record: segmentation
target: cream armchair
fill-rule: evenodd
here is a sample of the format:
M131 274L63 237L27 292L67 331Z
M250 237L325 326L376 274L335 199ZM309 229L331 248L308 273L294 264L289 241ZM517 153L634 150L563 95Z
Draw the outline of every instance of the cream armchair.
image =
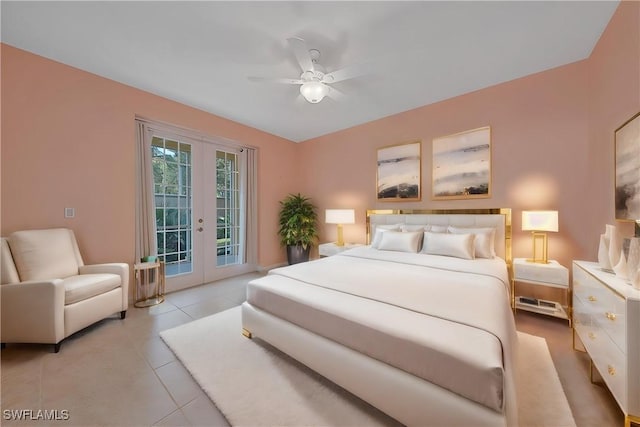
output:
M53 344L55 353L59 351L62 340L74 333L104 318L119 312L121 320L125 318L128 305L129 266L125 263L114 263L94 265L84 265L73 231L68 229L54 229L19 231L1 240L1 278L0 293L1 325L0 340L3 348L6 343L38 343Z

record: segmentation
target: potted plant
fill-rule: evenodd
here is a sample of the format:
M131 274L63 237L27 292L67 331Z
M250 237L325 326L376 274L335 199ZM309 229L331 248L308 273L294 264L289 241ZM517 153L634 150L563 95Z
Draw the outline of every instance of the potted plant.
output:
M281 244L287 248L287 257L289 264L293 264L309 261L309 252L317 237L317 215L315 206L311 203L310 199L299 194L291 194L280 202L279 225L280 225L279 232Z

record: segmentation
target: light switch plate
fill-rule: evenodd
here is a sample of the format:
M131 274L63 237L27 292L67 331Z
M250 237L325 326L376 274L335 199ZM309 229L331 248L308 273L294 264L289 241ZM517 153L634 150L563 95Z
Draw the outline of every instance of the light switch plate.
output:
M64 210L64 214L65 218L74 218L75 216L75 208L65 208Z

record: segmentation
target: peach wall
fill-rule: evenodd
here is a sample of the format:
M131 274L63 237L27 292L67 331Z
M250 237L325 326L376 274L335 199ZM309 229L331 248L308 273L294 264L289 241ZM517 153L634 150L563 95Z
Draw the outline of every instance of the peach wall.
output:
M531 238L520 230L520 212L524 209L558 209L560 213L560 233L550 235L550 255L567 265L574 258L594 259L598 236L605 223L613 222L613 130L640 109L640 33L640 3L625 1L620 5L589 59L519 79L297 144L177 103L2 44L1 214L3 235L21 228L67 226L77 230L88 263L116 259L133 261L134 169L134 118L136 114L259 147L259 263L264 266L280 263L285 257L276 237L278 201L288 193L300 191L313 198L323 219L325 208L355 207L359 223L344 228L347 241L364 242L364 215L367 208L403 207L424 208L512 207L514 216L514 256L528 256ZM493 181L491 198L468 201L431 201L430 155L432 138L487 125L492 126ZM422 201L411 203L377 203L375 196L376 148L417 139L423 140ZM335 227L321 225L321 241L335 240ZM64 206L76 207L77 217L71 221L63 218Z
M558 209L560 217L560 233L550 233L550 256L569 266L572 259L596 259L598 237L606 223L613 221L613 131L622 123L640 110L640 2L624 1L620 5L591 55L588 59L471 93L304 142L301 146L302 163L308 166L305 190L321 209L354 207L358 224L344 227L346 241L361 242L365 241L365 209L390 207L436 209L447 208L510 207L513 211L513 253L515 257L529 256L531 243L529 235L521 230L521 211L528 209ZM431 201L431 145L433 138L487 125L492 126L492 198L463 201ZM422 201L410 203L378 203L375 196L376 148L417 139L422 141ZM321 241L335 240L335 227L322 225ZM628 235L632 229L628 223L623 225Z
M2 236L19 229L65 226L75 230L87 263L117 260L130 262L134 260L135 128L134 119L136 115L173 124L258 147L259 212L255 213L259 220L259 263L264 266L280 263L284 258L276 233L278 201L291 192L296 191L296 145L289 141L201 111L29 53L6 45L2 45L2 231ZM76 207L75 219L64 219L63 207Z
M560 233L550 235L550 255L566 263L572 258L585 256L583 249L586 243L584 232L585 218L581 214L587 205L582 194L587 177L587 116L585 87L587 82L586 65L583 61L471 93L302 143L301 155L308 172L305 190L316 202L321 210L332 207L356 209L358 224L344 228L345 240L363 242L365 238L365 209L370 208L420 208L424 209L509 207L513 209L514 256L529 256L531 242L529 234L521 231L521 209L557 209L560 213ZM485 199L446 201L431 201L431 154L433 138L480 127L490 125L492 134L492 197ZM409 203L377 202L375 188L377 148L412 140L422 140L422 201ZM321 240L328 241L335 239L335 227L325 226Z
M589 154L588 167L591 172L587 187L597 196L589 211L591 241L588 248L590 253L597 251L598 235L603 232L605 224L617 224L625 235L633 235L632 223L616 222L614 208L614 133L616 129L640 110L640 3L635 1L624 1L619 6L589 59Z

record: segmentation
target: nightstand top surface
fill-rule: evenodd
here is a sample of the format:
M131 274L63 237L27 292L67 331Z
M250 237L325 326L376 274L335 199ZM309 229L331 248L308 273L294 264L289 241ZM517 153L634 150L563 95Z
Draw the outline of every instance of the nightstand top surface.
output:
M548 264L530 262L525 258L514 258L513 262L514 268L517 266L525 266L530 268L553 269L562 269L567 270L567 268L559 263L558 261L554 260L549 260Z
M515 258L513 262L514 279L521 281L526 281L530 283L539 283L550 284L551 286L566 287L569 285L568 280L569 279L568 268L551 259L548 264L530 262L523 258Z

